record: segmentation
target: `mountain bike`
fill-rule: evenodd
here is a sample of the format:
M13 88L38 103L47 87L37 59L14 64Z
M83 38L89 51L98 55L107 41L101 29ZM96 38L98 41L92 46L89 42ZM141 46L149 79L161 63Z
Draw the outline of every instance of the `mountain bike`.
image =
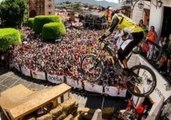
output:
M131 74L131 76L127 77L123 74L123 68L121 64L117 58L117 50L115 50L110 46L112 46L110 42L108 40L107 40L100 41L100 43L101 48L98 50L97 50L96 54L86 54L86 55L82 57L80 66L82 73L82 77L92 83L97 82L103 77L105 73L104 56L108 56L108 57L112 64L112 67L117 75L118 78L118 76L124 80L125 85L128 91L132 94L139 97L143 97L147 96L152 93L156 86L156 77L153 71L147 66L141 64L135 65L134 66L130 68ZM131 55L128 55L127 59L128 61L133 53L133 50L130 54ZM121 81L118 81L118 85L120 82Z

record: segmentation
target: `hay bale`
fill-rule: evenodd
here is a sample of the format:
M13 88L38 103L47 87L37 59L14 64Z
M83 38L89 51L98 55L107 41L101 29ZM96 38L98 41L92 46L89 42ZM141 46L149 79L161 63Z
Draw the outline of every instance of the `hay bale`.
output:
M25 120L36 120L36 118L34 117L32 117L27 119Z
M95 110L93 109L91 109L86 113L81 114L81 119L86 120L91 120L94 114Z
M60 116L55 119L58 120L64 120L67 116L67 115L64 111Z
M35 119L38 120L54 120L52 118L52 114L48 113L44 115L37 118Z
M68 114L76 112L78 107L78 103L75 98L71 97L70 98L60 105L63 107L63 111L64 111Z
M78 108L77 111L79 113L85 113L89 111L91 109L89 108Z
M110 107L108 108L106 108L102 109L102 117L105 119L110 119L112 116L115 110L114 108Z
M73 120L83 120L81 118L81 114L77 114L74 118Z
M63 120L73 120L74 119L72 114L70 114Z
M58 105L58 106L50 111L51 115L52 113L53 118L57 118L58 117L62 114L62 110L63 110L62 106Z

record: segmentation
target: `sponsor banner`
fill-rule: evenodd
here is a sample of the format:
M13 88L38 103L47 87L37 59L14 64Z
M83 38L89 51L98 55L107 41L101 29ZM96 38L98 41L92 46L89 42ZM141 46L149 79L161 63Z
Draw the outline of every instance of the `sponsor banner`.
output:
M19 71L20 71L20 68L18 64L16 62L15 64L14 62L13 67Z
M31 71L32 73L32 77L36 79L45 80L46 80L45 73L43 72L35 71Z
M21 72L26 76L32 76L30 74L30 70L26 67L25 66L21 66Z
M128 90L124 89L119 89L116 87L110 86L106 86L105 89L105 94L110 95L108 96L122 97L126 97L126 91Z
M87 91L98 93L102 93L101 94L103 93L103 89L102 85L99 85L85 81L84 82L84 89Z
M68 76L67 75L66 80L67 78L66 83L74 88L84 89L83 88L83 86L81 81L72 79L72 78Z
M57 84L63 83L64 81L64 76L60 76L47 74L47 80L50 82Z

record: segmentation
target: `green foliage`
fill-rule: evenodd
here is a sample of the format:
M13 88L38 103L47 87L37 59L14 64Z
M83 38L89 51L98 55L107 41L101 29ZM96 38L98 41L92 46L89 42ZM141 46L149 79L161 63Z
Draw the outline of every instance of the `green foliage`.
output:
M3 1L0 5L0 15L1 23L3 27L20 27L22 22L24 18L24 15L26 7L26 0L7 0Z
M34 22L34 18L29 18L27 22L27 26L31 28L33 28Z
M27 21L29 17L29 3L28 5L29 1L30 0L24 0L26 4L26 7L24 13L24 19L23 17L24 23L27 22Z
M76 12L80 11L80 3L75 3L73 6L74 11Z
M40 16L36 16L34 20L34 24L33 29L36 33L41 33L42 31L43 25L47 23L54 22L61 22L61 20L60 16L52 15L42 15Z
M19 31L15 29L11 28L2 28L4 29L0 29L0 51L5 51L12 45L16 45L21 44L21 36Z
M26 36L24 32L20 30L20 34L21 38L20 36L21 40L22 42L25 37Z
M42 35L43 39L48 40L54 40L61 37L62 35L63 37L66 33L66 30L64 24L62 22L56 23L58 22L51 22L53 23L48 23L44 25L42 31Z

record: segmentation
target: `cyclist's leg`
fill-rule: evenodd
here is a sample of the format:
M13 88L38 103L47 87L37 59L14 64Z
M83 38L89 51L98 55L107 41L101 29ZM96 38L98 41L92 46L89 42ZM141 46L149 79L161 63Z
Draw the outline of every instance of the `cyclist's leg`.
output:
M129 43L125 48L123 51L121 47L118 51L118 57L119 61L123 64L124 69L123 70L123 75L127 76L131 75L129 74L130 72L127 65L127 60L126 57L128 53L129 55L129 52L130 51L132 50L130 48L129 50L129 51L128 51L125 50L128 50L128 49L130 45L128 45L133 43Z
M127 46L123 49L121 46L120 49L118 51L118 57L121 63L123 64L124 68L128 68L127 63L126 55L127 57L129 54L136 45L134 41L135 40L132 41L126 45Z
M133 39L132 41L128 43L124 49L125 50L122 50L122 46L118 51L118 57L122 64L123 64L124 68L124 70L129 77L129 74L130 70L128 69L126 56L130 55L129 54L135 46L137 46L139 43L143 38L143 32L139 32L137 33L132 33Z
M119 48L118 54L118 58L121 63L122 63L124 68L123 69L122 74L126 76L130 76L130 70L128 68L127 64L127 60L124 55L123 51L120 49Z
M120 49L118 51L118 57L121 62L124 66L124 68L127 68L127 63L126 56L130 55L129 54L135 46L137 46L143 38L144 36L143 32L136 32L132 33L133 40L130 42L129 41L127 45L125 45L126 47L125 46L123 50L122 47L120 47ZM122 46L124 44L120 45Z

